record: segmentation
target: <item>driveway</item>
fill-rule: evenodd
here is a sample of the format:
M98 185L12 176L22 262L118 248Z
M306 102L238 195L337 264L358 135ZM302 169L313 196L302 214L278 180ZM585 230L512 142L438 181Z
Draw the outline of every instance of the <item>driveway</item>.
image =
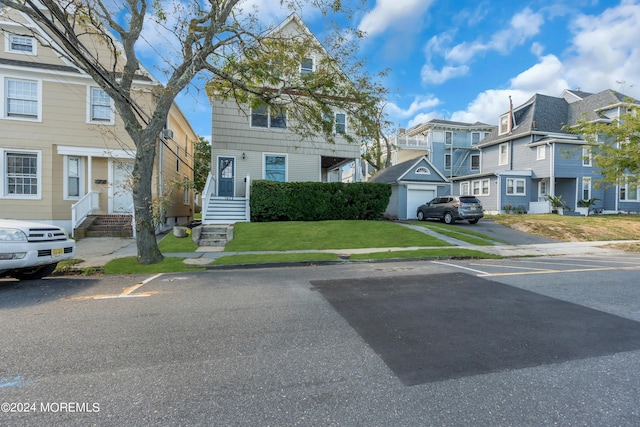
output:
M482 219L477 224L473 225L461 221L455 222L456 226L463 227L486 235L504 242L510 245L526 245L533 244L556 243L560 242L560 241L539 236L516 230L499 224L492 220Z

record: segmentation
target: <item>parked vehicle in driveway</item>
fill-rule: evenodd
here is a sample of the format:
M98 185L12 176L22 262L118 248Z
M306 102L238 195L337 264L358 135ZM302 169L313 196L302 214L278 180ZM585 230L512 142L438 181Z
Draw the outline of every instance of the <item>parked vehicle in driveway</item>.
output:
M73 258L75 254L75 241L68 238L67 232L63 228L41 223L25 221L0 219L0 277L12 277L21 280L28 280L39 279L49 275L55 270L58 262Z
M466 220L471 224L476 224L484 215L482 204L475 196L441 196L433 199L429 202L418 207L417 212L417 219L421 221L428 219L438 219L447 224L451 224L457 220Z

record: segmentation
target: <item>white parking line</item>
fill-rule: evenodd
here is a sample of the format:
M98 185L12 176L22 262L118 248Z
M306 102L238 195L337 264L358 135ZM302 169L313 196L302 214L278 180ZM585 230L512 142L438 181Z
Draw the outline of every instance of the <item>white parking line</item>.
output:
M479 276L491 276L491 274L487 272L470 268L454 264L447 263L438 261L430 261L433 263L437 264L444 265L460 269L471 271L479 274Z
M133 292L137 290L141 287L155 279L163 275L163 272L158 274L154 275L135 285L128 288L124 289L122 293L115 295L98 295L78 297L72 299L78 299L85 300L92 299L96 300L111 299L128 298L147 297L155 294L158 292L146 292L133 294Z

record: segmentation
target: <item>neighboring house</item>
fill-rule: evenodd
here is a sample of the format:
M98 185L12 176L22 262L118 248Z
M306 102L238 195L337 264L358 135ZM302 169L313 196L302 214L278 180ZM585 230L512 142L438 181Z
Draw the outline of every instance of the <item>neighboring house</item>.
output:
M352 162L357 165L352 171L359 171L360 146L347 141L341 134L350 132L348 115L335 111L336 133L335 143L330 143L319 137L303 139L287 127L287 115L286 110L262 107L251 109L247 106L240 106L233 101L211 97L212 113L212 169L203 196L203 223L230 223L249 220L248 200L251 180L262 179L286 182L296 181L339 182L343 180L343 167ZM292 14L274 30L273 34L288 34L292 36L314 37L311 32L296 14ZM300 63L300 73L312 72L319 58L311 57ZM360 181L357 175L349 178L354 181ZM325 52L321 47L318 52Z
M47 40L46 34L36 23L14 10L3 8L0 12L0 93L3 99L0 105L0 217L35 220L65 227L71 233L87 215L123 214L130 225L132 212L131 172L136 151L110 98L89 76L57 54L51 47L39 43L35 33ZM175 223L185 223L193 218L193 192L187 188L170 191L174 182L193 179L193 149L197 136L175 103L167 119L167 129L158 137L153 189L154 197L165 196L171 200L158 228L167 229ZM143 69L134 83L137 101L144 106L154 103L152 92L159 82ZM94 43L96 57L109 62L110 52Z
M434 119L405 130L401 129L398 136L393 139L392 164L398 164L410 159L414 159L426 155L434 166L439 169L441 173L450 178L462 175L467 175L480 171L480 152L478 148L479 143L494 130L495 126L479 122L469 123Z
M521 105L500 116L498 128L477 146L481 151L481 173L454 178L454 192L465 195L470 194L477 196L482 202L486 211L493 213L504 212L507 205L523 207L530 213L547 213L552 210L546 195L561 196L572 210L576 209L578 200L594 198L601 199L595 207L606 212L640 211L640 200L636 186L612 186L596 189L594 183L602 178L591 162L588 146L583 138L565 130L582 120L610 123L627 110L629 97L612 90L608 90L595 94L578 91L565 90L560 97L555 97L537 94Z
M416 218L417 208L437 196L449 194L450 182L428 159L426 155L415 159L410 159L382 170L369 179L369 182L389 183L393 186L389 204L384 214L387 218L404 220Z

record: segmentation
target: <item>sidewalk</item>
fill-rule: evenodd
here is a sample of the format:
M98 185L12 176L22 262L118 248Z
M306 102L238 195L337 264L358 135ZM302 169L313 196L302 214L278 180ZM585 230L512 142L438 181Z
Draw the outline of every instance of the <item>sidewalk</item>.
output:
M612 244L635 243L640 242L635 240L623 241L572 242L514 245L477 246L429 231L441 239L456 246L507 257L558 255L613 254L622 252L616 249L605 247ZM137 255L137 251L135 239L129 238L115 238L102 237L98 238L86 238L76 242L76 258L84 260L74 267L82 269L92 267L102 267L112 259ZM186 263L192 265L205 265L222 256L246 254L274 254L286 252L303 253L335 253L342 256L365 253L402 251L424 249L443 249L439 247L404 247L348 249L314 250L239 252L222 252L218 249L208 248L200 248L197 252L181 253L164 253L165 256L171 257L184 258Z

